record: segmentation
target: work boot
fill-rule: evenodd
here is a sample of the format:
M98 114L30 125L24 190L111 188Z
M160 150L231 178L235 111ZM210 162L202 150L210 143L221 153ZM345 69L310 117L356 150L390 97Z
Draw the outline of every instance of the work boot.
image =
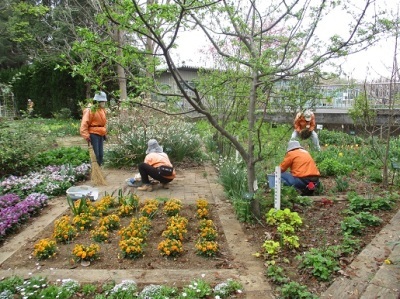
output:
M153 189L152 185L148 185L146 184L142 186L137 188L137 190L142 191L146 191L151 192Z

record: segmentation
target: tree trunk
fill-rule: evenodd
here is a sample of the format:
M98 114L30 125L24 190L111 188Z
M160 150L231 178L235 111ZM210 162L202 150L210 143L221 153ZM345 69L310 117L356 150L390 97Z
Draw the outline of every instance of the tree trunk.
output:
M257 90L258 76L256 71L253 71L253 77L251 90L250 94L249 109L248 116L249 124L248 149L248 154L246 163L247 167L248 190L250 194L253 194L251 204L251 209L254 216L259 219L261 218L260 204L258 199L254 197L255 190L254 185L256 182L255 166L254 151L254 144L255 112L255 106L257 94Z
M119 64L117 64L117 71L118 79L120 94L120 100L122 101L127 99L127 95L126 76L125 71L123 67ZM123 32L117 28L116 32L116 36L117 42L119 46L117 52L118 57L123 57L122 49L124 41L123 40Z

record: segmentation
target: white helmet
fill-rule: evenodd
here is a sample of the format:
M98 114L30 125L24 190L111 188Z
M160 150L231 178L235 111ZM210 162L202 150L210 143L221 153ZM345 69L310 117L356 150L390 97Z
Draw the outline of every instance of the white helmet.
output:
M106 92L101 91L100 92L95 94L94 99L95 101L102 102L107 102L107 97L105 93Z
M305 110L307 111L304 111L303 115L306 121L310 121L312 116L312 112L309 110Z

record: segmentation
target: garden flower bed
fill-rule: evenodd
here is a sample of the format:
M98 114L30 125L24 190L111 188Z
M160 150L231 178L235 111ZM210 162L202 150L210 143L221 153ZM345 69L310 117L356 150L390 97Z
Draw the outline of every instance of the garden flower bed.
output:
M42 234L32 239L23 247L1 265L1 269L16 268L35 268L39 263L41 268L67 268L84 267L88 265L93 269L128 269L132 268L149 269L190 269L194 267L198 270L203 269L215 269L228 268L231 258L227 243L220 226L219 219L213 212L213 207L205 200L199 200L197 205L183 205L177 200L170 199L150 200L141 200L136 196L131 195L117 198L106 196L94 203L86 203L92 212L91 217L84 213L74 215L71 209L43 230ZM49 257L43 258L45 254L37 253L38 247L49 252ZM55 251L51 248L41 247L43 245L58 247ZM56 245L48 243L55 239ZM79 205L79 201L74 204L75 208ZM102 234L102 227L106 227Z

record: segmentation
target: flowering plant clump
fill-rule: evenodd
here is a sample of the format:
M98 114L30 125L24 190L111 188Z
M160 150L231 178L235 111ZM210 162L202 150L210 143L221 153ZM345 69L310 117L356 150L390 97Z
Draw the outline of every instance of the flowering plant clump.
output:
M34 250L33 255L40 260L49 258L55 256L57 250L57 246L55 241L47 238L46 239L42 239L37 243L34 246Z
M197 214L198 218L202 219L203 218L207 218L209 214L209 207L208 202L204 199L200 199L196 201Z
M92 223L95 219L95 217L88 213L82 213L80 214L75 216L72 221L75 226L82 231L91 227Z
M90 213L96 216L100 216L101 217L106 214L112 204L114 200L111 196L108 195L103 197L100 200L93 203L93 208L90 209Z
M164 203L163 212L168 216L174 216L178 214L181 210L182 208L182 204L181 200L177 199L170 199Z
M64 243L67 243L72 240L77 236L77 230L70 222L70 217L68 216L62 216L61 218L55 221L55 225L52 237L57 241Z
M80 283L77 281L73 279L62 279L61 281L60 290L57 295L56 298L60 298L64 297L61 295L65 295L65 297L71 297L78 291L80 287Z
M177 289L173 287L170 287L162 285L156 285L152 284L144 287L140 293L138 297L139 298L143 299L148 298L175 298L177 294Z
M182 229L186 229L188 223L188 219L182 216L176 215L178 216L173 216L168 218L167 221L167 226L178 226L182 228Z
M30 208L29 207L29 212L31 215L36 214L37 214L39 210L46 206L47 206L49 197L45 194L39 193L30 193L24 200L24 201Z
M170 225L162 232L162 236L169 239L183 240L184 238L184 234L188 233L187 232L186 228L179 225Z
M23 197L32 193L43 193L47 195L59 195L63 193L76 182L88 176L90 171L90 164L85 163L77 167L73 167L69 165L53 166L48 166L39 171L32 172L26 175L18 177L19 176L11 176L0 182L0 193L4 194L9 193L15 193Z
M202 230L204 228L209 228L209 227L213 228L214 226L213 220L209 219L200 219L199 224L199 230Z
M99 258L100 246L97 244L91 244L87 246L80 244L76 244L74 248L73 249L72 253L76 261L92 261Z
M98 205L104 206L107 210L108 209L115 206L117 202L116 203L116 198L110 195L105 195L98 201L95 203Z
M120 227L120 219L117 215L113 214L107 216L105 216L99 220L99 226L105 226L108 230L112 230L116 229Z
M205 227L200 230L200 238L207 241L212 241L216 240L217 236L218 236L217 232L214 228L210 227Z
M119 284L115 285L113 289L110 292L113 298L125 298L126 295L126 298L137 291L137 284L135 281L131 280L124 280Z
M216 299L217 297L221 298L226 298L231 295L235 293L242 293L243 286L238 282L232 279L227 279L227 281L218 284L214 287L213 292L215 296Z
M196 202L196 206L198 209L207 208L207 209L209 208L209 204L207 200L205 199L198 199Z
M191 298L207 298L211 295L212 291L212 289L208 282L205 281L201 279L196 279L198 280L193 281L187 286L183 287L183 293L184 297Z
M131 221L130 225L137 226L135 225L139 226L144 229L149 230L151 227L151 222L150 218L149 218L145 216L142 216L138 218L133 218Z
M123 257L129 258L133 259L136 258L143 256L144 252L144 248L146 244L144 243L144 239L135 237L131 237L131 238L124 240L119 241L119 246L122 252Z
M118 231L118 235L120 235L122 240L128 239L132 237L136 237L145 239L147 235L149 229L145 226L139 221L133 222L133 221L126 227L125 227Z
M46 195L36 193L29 197L29 196L22 201L18 201L19 196L15 195L8 196L6 195L2 197L2 205L6 207L0 209L0 240L7 234L13 231L20 224L27 220L32 215L37 213L44 205L48 198Z
M206 256L207 257L211 257L215 256L218 252L219 249L218 244L216 241L208 241L200 239L199 239L195 245L197 252L198 255Z
M188 219L184 217L177 215L178 216L173 216L168 218L167 222L167 226L166 230L163 231L162 236L171 239L183 240L184 236L187 232L187 229Z
M119 206L118 211L118 215L122 217L130 216L134 214L134 207L130 205L122 204L124 205Z
M107 242L109 235L107 228L104 226L97 226L99 227L95 227L92 231L91 229L90 235L93 240L100 243L105 242Z
M9 193L11 194L7 194L0 196L0 209L4 209L5 208L15 206L19 201L20 203L21 199L17 194Z
M158 250L160 251L161 255L172 257L176 256L183 252L183 248L182 243L180 240L172 239L165 239L158 244Z
M150 219L154 217L158 210L159 203L158 201L153 199L149 199L144 202L144 206L140 209L140 213L144 216L150 218Z

